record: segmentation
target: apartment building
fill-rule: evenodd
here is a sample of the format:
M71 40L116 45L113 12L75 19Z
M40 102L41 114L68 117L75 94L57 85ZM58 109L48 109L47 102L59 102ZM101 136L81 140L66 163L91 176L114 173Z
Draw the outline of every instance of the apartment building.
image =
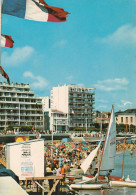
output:
M8 126L12 125L16 127L17 126L35 126L36 131L37 130L43 130L44 126L43 114L42 109L42 102L40 98L36 97L35 96L34 92L30 90L30 88L29 84L25 84L21 83L22 84L14 83L16 84L12 83L10 85L4 82L0 82L0 130L6 130Z
M51 109L59 110L60 111L67 116L65 124L66 124L67 127L64 128L67 129L72 130L76 128L86 128L86 129L92 126L93 122L93 114L95 99L94 94L95 96L94 89L94 88L81 87L76 85L71 85L73 84L69 85L65 85L61 86L59 84L58 87L53 87L53 89L51 91ZM52 122L53 124L56 122Z
M132 125L136 126L136 109L128 109L124 111L119 111L115 113L116 119L116 123L119 124L123 124Z

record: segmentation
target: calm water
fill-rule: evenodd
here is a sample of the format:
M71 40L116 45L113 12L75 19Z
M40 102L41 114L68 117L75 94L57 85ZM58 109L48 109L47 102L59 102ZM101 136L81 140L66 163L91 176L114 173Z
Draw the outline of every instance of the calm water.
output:
M129 152L125 152L124 167L123 175L125 179L129 175L130 180L136 180L136 151L135 151L131 159ZM103 190L105 191L105 195L136 195L136 188L129 188L125 187L115 188L116 187L112 188ZM117 176L121 176L121 172L122 162L123 154L121 153L119 154L117 154L115 160L115 169L112 173L111 175ZM100 191L98 190L90 190L92 191L85 190L81 190L79 193L79 195L100 195Z

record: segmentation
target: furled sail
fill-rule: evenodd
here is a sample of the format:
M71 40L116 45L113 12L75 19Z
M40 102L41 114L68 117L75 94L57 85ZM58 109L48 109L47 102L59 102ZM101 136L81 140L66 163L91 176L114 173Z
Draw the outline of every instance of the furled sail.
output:
M116 149L116 125L115 118L114 107L112 106L111 116L109 124L107 133L105 142L103 154L100 168L100 171L105 171L114 169L114 166L115 162L114 164Z
M93 150L83 162L80 167L81 167L84 172L84 174L85 174L92 162L95 157L96 156L101 144L101 140L99 144L94 150Z

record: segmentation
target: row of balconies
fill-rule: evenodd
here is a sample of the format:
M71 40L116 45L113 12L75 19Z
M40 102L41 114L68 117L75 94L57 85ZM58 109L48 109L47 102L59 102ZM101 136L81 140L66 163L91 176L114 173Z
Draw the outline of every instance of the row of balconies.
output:
M90 119L91 117L91 119L95 117L92 115L87 115L89 114L83 116L81 115L76 116L74 115L75 116L70 116L70 118L75 119L79 118L80 119Z
M27 126L32 126L34 124L32 123L26 125L25 123L21 123L20 125L24 126L22 125ZM35 129L36 128L43 128L43 127L42 123L41 125L36 125ZM4 129L5 127L5 124L0 124L0 127ZM19 123L13 123L15 124L11 124L14 125L19 125ZM7 125L6 125L7 128L9 126Z
M83 124L79 123L81 124L77 123L79 124L75 123L71 123L70 125L69 123L69 127L86 127L86 124ZM87 128L92 126L92 123L88 124L87 123Z
M74 120L70 120L70 123L81 123L85 124L92 123L92 119L87 120L87 123L86 120L76 119L72 119Z
M0 88L0 92L3 93L16 93L14 94L21 93L25 93L34 95L34 92L32 91L28 91L24 90L20 89L22 90L15 89L11 88L13 89L9 89L3 88L5 89Z
M12 99L9 100L5 98L6 99L0 98L0 104L7 102L5 103L11 103L9 104L14 103L18 103L16 102L21 103L35 103L36 105L36 101L29 101L32 99L25 99L18 102L18 99L14 99L10 100Z
M76 109L74 109L75 114L81 113L82 114L83 114L86 113L84 114L88 113L92 113L92 109L94 108L89 108L91 109L87 108L85 111L85 109L81 107L79 111L79 108L78 111L76 107ZM71 112L70 114L72 114Z
M26 111L24 110L29 111L38 111L38 109L36 108L24 108L20 107L22 108L16 107L0 107L0 110L8 110L8 112L12 110L19 110L22 111L20 110ZM40 108L39 107L39 109L40 109ZM41 109L42 111L42 108Z
M23 120L30 121L41 121L44 119L41 117L38 118L36 117L37 118L33 117L34 118L29 117L25 117L19 116L21 117L14 117L6 118L8 117L4 118L6 117L0 117L0 121L15 121L15 120L19 121Z
M83 109L88 108L89 109L93 109L93 105L69 105L71 109Z
M84 94L88 94L91 95L89 94L93 95L96 93L93 91L87 91L83 90L81 91L69 90L69 94L71 95L72 94L79 94L79 95Z
M10 98L8 97L13 98L32 98L30 99L34 98L34 99L36 98L28 95L21 95L23 96L19 95L10 95L12 94L8 95L6 95L2 94L4 95L0 94L0 97Z
M70 99L78 101L85 101L86 100L87 102L88 99L94 101L96 99L92 96L88 97L79 97L73 96L69 96L69 100Z

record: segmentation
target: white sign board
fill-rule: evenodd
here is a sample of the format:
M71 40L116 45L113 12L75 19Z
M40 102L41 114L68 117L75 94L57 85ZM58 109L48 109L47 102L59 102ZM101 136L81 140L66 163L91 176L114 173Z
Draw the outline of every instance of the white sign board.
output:
M25 180L26 177L44 177L44 140L40 139L35 139L37 140L32 140L28 141L11 143L12 144L7 144L7 168L12 170L19 178L21 180Z

